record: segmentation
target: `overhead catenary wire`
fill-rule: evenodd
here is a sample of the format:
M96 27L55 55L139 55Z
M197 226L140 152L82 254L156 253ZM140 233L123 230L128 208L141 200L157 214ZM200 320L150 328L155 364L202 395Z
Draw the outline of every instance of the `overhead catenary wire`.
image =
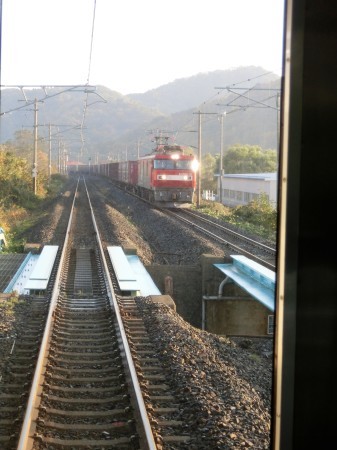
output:
M56 96L60 95L65 92L74 91L75 93L77 88L83 88L83 85L76 85L74 86L61 86L63 87L67 89L65 89L57 92L53 94L46 94L46 92L44 97L39 99L40 102L42 102L46 99L49 99ZM9 109L9 110L0 113L0 115L4 115L23 109L28 107L26 106L30 106L34 105L35 101L36 100L30 100L26 99L24 105ZM0 88L3 87L7 88L10 87L20 88L21 92L25 92L23 90L24 86L2 85L0 85ZM29 85L25 87L33 87ZM86 85L87 90L89 86Z
M91 69L92 56L94 37L95 20L96 14L96 0L94 0L92 23L91 31L90 46L89 56L88 71L87 75L86 84L89 85L89 84ZM83 153L85 142L84 135L83 133L86 116L88 105L88 100L89 92L87 91L86 90L85 95L83 110L82 119L80 127L81 144L81 155L83 155Z
M256 76L233 83L225 87L226 88L220 87L215 87L217 92L204 101L202 103L200 107L196 109L194 113L192 118L176 132L176 137L180 133L184 132L184 128L185 128L194 124L194 115L201 111L202 107L210 103L214 103L214 99L220 95L224 89L234 89L255 90L254 85L250 88L241 88L235 87L244 83L250 82L254 80L259 78L264 77L273 73L269 71L270 72L265 72ZM235 112L242 111L245 109L243 106L235 105L228 105L217 103L216 106L231 106L235 109L231 112ZM206 121L212 121L212 118L206 116ZM230 91L230 92L238 95L240 94ZM242 93L240 97L245 97ZM268 106L264 105L262 107L270 107ZM271 105L270 108L275 109ZM225 113L229 114L230 112L228 111ZM233 102L236 100L234 99L231 101ZM257 100L255 103L258 104ZM221 114L219 111L219 115Z
M93 8L92 23L90 45L88 69L86 77L86 86L78 85L74 86L60 85L54 87L63 88L62 90L52 94L47 93L47 86L39 85L39 87L44 91L44 96L37 101L42 102L45 100L61 94L68 91L76 92L80 88L82 91L85 86L85 97L82 116L81 120L79 124L69 128L66 131L74 129L80 130L81 135L80 140L82 143L82 149L84 144L84 139L83 132L87 109L92 103L88 104L88 99L89 93L92 93L94 87L89 85L93 48L94 29L96 10L96 0L93 0ZM17 107L11 108L5 111L0 110L0 117L20 110L26 110L35 103L35 99L33 100L28 99L26 95L25 88L36 87L32 85L23 85L7 86L1 84L1 78L0 80L0 94L1 96L2 88L13 87L20 89L24 99L23 104ZM2 1L0 1L0 14L2 11ZM105 102L106 102L98 93L97 95ZM54 86L48 86L49 89ZM0 18L2 19L2 13Z

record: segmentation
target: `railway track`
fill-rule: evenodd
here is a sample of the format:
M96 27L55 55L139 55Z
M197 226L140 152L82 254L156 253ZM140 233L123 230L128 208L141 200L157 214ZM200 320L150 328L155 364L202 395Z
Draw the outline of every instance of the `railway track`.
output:
M25 406L29 397L30 389L36 363L38 358L40 346L42 341L45 323L49 308L49 301L47 297L36 299L31 298L27 300L27 310L25 316L25 325L24 329L13 337L10 353L1 375L0 388L0 449L15 449L17 444L18 437L24 416Z
M250 238L222 224L216 222L195 211L188 209L171 209L155 207L150 201L140 197L134 193L123 189L115 183L111 183L114 187L141 201L162 212L185 224L190 228L214 241L223 245L225 254L242 254L252 259L270 269L275 271L276 265L276 249L270 245L269 246L257 239ZM105 201L109 202L108 197Z
M90 448L125 449L187 449L190 437L187 431L178 402L166 379L165 370L160 364L156 350L148 335L135 299L122 296L115 280L111 264L104 256L105 250L101 243L84 181L79 181L63 248L59 251L57 264L52 276L53 282L44 298L32 298L32 325L26 327L26 333L17 344L15 364L11 363L13 382L6 385L6 393L2 394L1 409L7 416L0 421L0 447L6 449L86 449ZM6 400L11 406L5 408ZM21 389L26 382L26 390ZM17 394L17 405L14 398Z
M0 368L0 448L6 450L28 449L139 448L146 448L146 433L141 432L140 422L143 415L138 412L136 390L131 388L132 374L136 374L144 413L156 449L177 450L236 447L269 448L269 363L261 371L261 364L239 353L235 346L191 327L169 308L154 304L150 298L123 296L119 290L106 249L110 245L120 245L120 233L115 233L120 216L106 217L105 198L99 195L93 196L94 211L103 241L100 245L96 238L99 234L90 224L91 209L84 195L84 186L81 182L75 198L71 230L64 219L70 215L63 212L57 228L57 236L68 236L64 253L60 251L52 275L52 281L44 297L19 298L18 306L26 311L23 321L10 336L13 341ZM149 220L166 219L159 211L152 211ZM123 348L122 339L123 329L129 344ZM176 236L176 224L170 219L174 226L172 237ZM119 383L113 385L113 377L119 378ZM130 359L133 363L133 369L128 369ZM25 433L27 438L24 444L21 439ZM41 374L41 378L36 375L35 367ZM47 229L49 237L55 235ZM54 244L63 245L59 239ZM49 325L49 333L43 332Z
M167 214L172 216L191 227L223 244L235 254L242 254L258 262L271 270L275 270L275 264L276 252L275 248L268 246L257 240L249 238L223 225L217 223L195 212L188 210L165 210Z

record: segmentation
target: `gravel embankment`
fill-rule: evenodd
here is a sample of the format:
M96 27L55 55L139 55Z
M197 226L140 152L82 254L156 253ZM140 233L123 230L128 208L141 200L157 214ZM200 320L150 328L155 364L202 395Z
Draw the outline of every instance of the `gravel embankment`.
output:
M191 449L270 449L271 401L273 357L273 342L267 339L230 338L220 337L192 327L173 311L163 305L152 305L148 299L140 298L139 302L146 324L158 349L158 354L164 365L170 368L173 378L179 387L177 393L186 405L182 419L187 421L192 428L195 438L191 444ZM125 193L116 191L105 181L95 181L100 190L99 194L95 194L95 205L103 205L104 214L110 219L111 240L119 239L120 245L136 248L139 257L145 265L163 263L163 258L171 264L192 264L204 253L212 253L216 255L223 255L223 249L205 240L200 241L194 234L192 230L184 229L177 231L176 224L157 210L153 210ZM56 244L64 238L64 224L68 216L67 210L72 198L70 191L66 191L49 208L49 213L43 221L27 233L26 238L28 242L40 242L44 244ZM28 305L23 304L13 308L4 308L0 303L0 359L5 360L10 351L11 343L10 338L24 326L24 318Z
M153 341L158 346L160 358L164 366L168 368L171 374L171 385L175 387L177 395L185 405L182 418L189 426L189 431L194 437L189 449L242 449L246 448L261 449L268 449L270 444L270 419L272 366L272 354L270 341L260 339L256 340L244 338L231 339L220 337L192 327L167 306L154 304L149 299L139 299L139 306L142 311L144 321Z

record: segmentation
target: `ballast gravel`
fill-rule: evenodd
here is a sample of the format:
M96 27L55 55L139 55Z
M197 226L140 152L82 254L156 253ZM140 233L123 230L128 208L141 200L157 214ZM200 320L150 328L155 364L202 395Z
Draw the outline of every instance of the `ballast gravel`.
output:
M266 450L270 448L272 383L273 377L273 339L239 338L221 337L193 327L167 306L153 303L150 299L139 297L138 302L146 325L158 350L158 355L163 365L170 369L172 386L184 406L181 419L185 421L189 432L193 437L187 448L191 450L261 449ZM223 254L223 250L205 239L196 248L193 233L187 230L177 233L176 226L158 212L147 208L131 196L112 188L109 182L94 179L98 191L95 195L95 204L103 205L105 215L110 222L109 230L112 239L119 239L121 245L136 247L138 255L145 265L167 261L171 264L191 264L203 253ZM64 226L68 219L68 208L72 200L71 189L74 185L74 180L69 180L69 188L48 207L48 215L25 235L26 242L38 242L42 244L59 244L64 238ZM11 347L11 338L24 324L25 302L13 309L0 308L0 357L6 359Z

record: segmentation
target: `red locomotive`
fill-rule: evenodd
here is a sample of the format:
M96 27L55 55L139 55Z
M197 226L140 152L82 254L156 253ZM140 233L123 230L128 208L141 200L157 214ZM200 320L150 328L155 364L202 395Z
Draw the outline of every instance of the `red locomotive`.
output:
M183 147L176 145L159 145L152 154L139 158L138 162L138 169L137 192L141 197L161 206L174 207L192 205L196 184L196 160L193 155L184 153Z
M158 144L152 153L141 157L137 160L106 163L90 166L90 173L100 175L106 176L121 186L133 193L157 206L171 208L188 207L193 204L196 186L196 174L198 167L197 160L193 154L186 152L185 148L178 145ZM88 172L88 166L80 166L80 172L84 171Z

